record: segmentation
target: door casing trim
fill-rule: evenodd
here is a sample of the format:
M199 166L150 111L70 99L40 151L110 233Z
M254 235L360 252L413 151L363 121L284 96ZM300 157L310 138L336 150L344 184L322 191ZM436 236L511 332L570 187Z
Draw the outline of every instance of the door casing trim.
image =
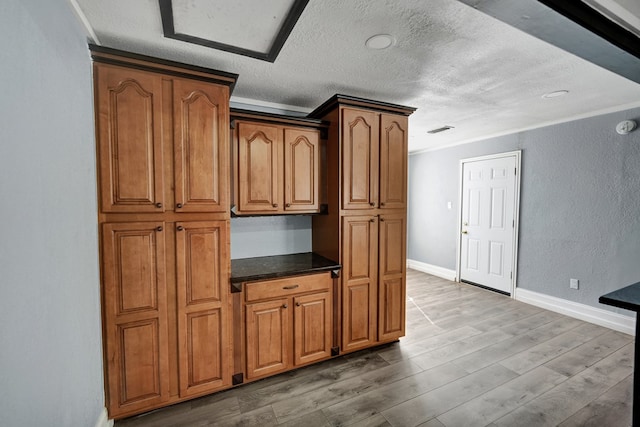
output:
M465 163L511 157L515 157L516 163L515 183L514 194L514 216L513 253L511 263L511 270L513 273L511 278L510 293L511 298L515 299L515 291L517 287L517 270L518 248L519 222L520 195L521 175L521 165L522 149L513 151L463 159L459 160L459 184L457 224L457 228L456 269L456 281L461 282L461 254L462 208L463 186L463 167Z

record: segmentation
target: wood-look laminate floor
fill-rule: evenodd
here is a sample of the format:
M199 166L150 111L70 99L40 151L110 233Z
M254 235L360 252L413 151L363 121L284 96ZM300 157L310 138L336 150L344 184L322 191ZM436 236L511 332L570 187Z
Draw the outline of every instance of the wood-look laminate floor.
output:
M625 334L528 305L480 288L448 281L409 269L407 280L407 335L397 343L345 356L202 398L116 422L115 427L152 426L363 426L423 426L427 427L518 426L585 426L614 427L631 425L633 357L633 337Z

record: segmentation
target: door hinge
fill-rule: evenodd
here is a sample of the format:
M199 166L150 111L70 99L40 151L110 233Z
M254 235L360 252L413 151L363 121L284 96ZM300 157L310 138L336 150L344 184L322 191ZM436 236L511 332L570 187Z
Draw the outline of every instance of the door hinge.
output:
M515 228L515 220L512 220L512 228Z
M510 275L510 279L514 278L513 277L513 273L511 271Z
M517 168L514 168L514 172L517 176Z

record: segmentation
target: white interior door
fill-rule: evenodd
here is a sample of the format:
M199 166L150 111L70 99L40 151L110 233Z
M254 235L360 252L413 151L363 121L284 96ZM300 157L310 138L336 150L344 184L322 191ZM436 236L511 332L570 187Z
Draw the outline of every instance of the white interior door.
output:
M459 276L461 281L467 281L511 294L515 265L516 224L517 200L516 185L518 181L517 169L519 162L519 153L500 157L462 160L462 188L461 195Z

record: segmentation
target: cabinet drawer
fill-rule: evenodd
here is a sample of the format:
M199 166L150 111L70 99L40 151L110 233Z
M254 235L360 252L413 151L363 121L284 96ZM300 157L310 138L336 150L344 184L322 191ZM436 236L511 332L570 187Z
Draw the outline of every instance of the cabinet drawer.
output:
M245 284L245 297L246 301L252 301L276 298L285 297L291 295L303 293L327 290L331 287L332 280L330 276L330 271L325 273L291 277L266 281L254 282Z

